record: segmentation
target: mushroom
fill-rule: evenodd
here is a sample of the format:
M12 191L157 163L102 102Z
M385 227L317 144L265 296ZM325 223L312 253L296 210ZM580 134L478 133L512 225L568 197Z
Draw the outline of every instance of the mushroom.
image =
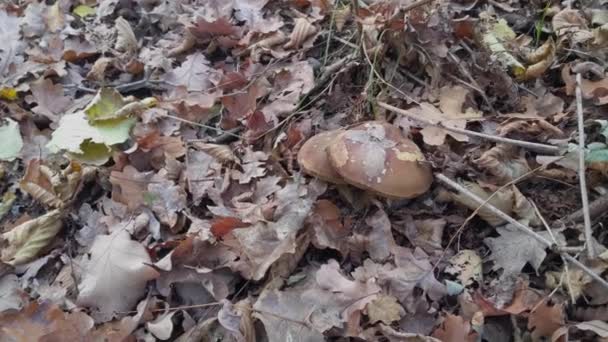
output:
M305 173L318 178L324 181L336 184L345 184L344 180L340 176L333 168L328 159L327 148L342 132L341 130L336 130L332 131L326 131L313 136L304 143L300 149L297 156L297 160L301 168Z
M348 183L384 197L409 199L421 195L429 189L432 182L431 170L423 155L415 143L403 136L399 128L386 122L373 121L362 124L341 133L330 141L327 149L329 160L335 171Z

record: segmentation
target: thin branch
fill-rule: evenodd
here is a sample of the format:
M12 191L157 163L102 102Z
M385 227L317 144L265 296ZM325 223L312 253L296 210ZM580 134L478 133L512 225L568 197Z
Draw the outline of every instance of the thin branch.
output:
M400 9L405 12L406 12L416 8L430 3L434 1L435 0L420 0L402 8Z
M578 169L581 197L583 207L584 227L584 233L587 250L587 255L590 260L594 259L596 254L594 248L588 198L585 172L586 168L585 163L585 141L584 124L582 98L582 94L581 87L582 77L580 73L577 73L576 78L576 106L577 112L579 137L578 152L579 167Z
M499 217L505 220L535 239L545 246L552 249L553 247L553 243L542 236L535 232L529 227L519 222L495 207L489 203L485 203L484 207ZM446 176L442 174L437 174L436 178L444 184L457 191L474 201L478 204L482 205L486 201ZM605 288L608 289L608 282L599 275L590 269L575 258L568 254L562 253L561 256L587 274Z
M168 118L186 123L191 125L213 130L222 134L226 134L235 137L239 139L241 138L239 135L231 133L230 132L213 126L202 124L175 116L170 114L167 114L162 117L166 117Z
M412 114L402 109L390 105L382 101L378 101L378 105L383 108L401 114L410 118L424 123L430 125L440 127L446 130L457 133L464 134L464 135L477 137L496 142L511 144L539 152L551 154L558 154L561 150L560 146L556 146L538 143L529 142L485 134L469 130L450 127L445 126L440 123L434 123Z

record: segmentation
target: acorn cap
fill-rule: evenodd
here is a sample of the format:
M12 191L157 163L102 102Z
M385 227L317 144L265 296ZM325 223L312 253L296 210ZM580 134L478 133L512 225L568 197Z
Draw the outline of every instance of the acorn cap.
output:
M333 168L327 156L327 147L332 144L336 137L337 137L344 131L338 130L326 131L313 136L304 143L298 152L297 159L301 168L305 173L318 178L324 181L336 184L345 184L344 180L340 176Z
M328 157L334 169L346 182L355 186L388 198L413 198L426 192L430 187L433 180L430 167L425 161L425 157L415 143L403 136L399 128L385 122L375 121L370 121L343 132L331 142L328 148Z

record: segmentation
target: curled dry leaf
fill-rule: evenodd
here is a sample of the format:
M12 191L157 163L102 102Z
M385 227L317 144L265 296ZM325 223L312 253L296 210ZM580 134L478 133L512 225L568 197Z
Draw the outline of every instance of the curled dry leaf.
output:
M53 175L48 172L44 172L40 160L32 159L28 165L24 176L20 183L20 188L31 196L36 200L47 206L55 208L61 207L64 203L64 201L58 197L54 190L56 184L52 184L52 177Z
M380 295L366 306L367 314L371 324L375 323L379 321L389 325L393 322L398 320L405 315L405 309L400 305L395 297L387 295Z
M219 163L223 164L227 164L238 163L238 159L231 148L227 145L214 144L210 143L195 143L194 146L196 146L198 150L202 151L215 158Z
M351 16L351 10L349 5L346 5L341 7L334 10L333 14L337 32L341 32L346 22Z
M475 164L481 169L486 171L493 175L498 184L505 184L524 175L530 171L528 164L522 152L516 146L505 144L499 144L483 153L478 159L474 160Z
M119 51L125 52L129 55L136 53L138 48L138 43L134 33L129 22L122 17L118 17L115 21L115 28L117 32L117 36L116 40L115 49Z
M557 36L560 37L572 32L583 30L587 28L587 23L582 15L579 10L573 9L564 9L552 17L552 23L553 29Z
M506 188L499 191L487 202L497 208L509 216L513 211L512 199L513 197L513 190L509 188ZM499 226L505 222L503 219L497 216L492 212L484 207L481 207L478 211L478 215L487 222L493 226ZM470 191L485 200L489 198L493 193L486 190L476 183L466 181L461 184ZM472 210L476 210L480 207L477 203L466 196L460 194L450 193L452 200L467 207Z
M524 80L529 80L537 78L543 75L546 70L550 67L554 60L555 52L555 44L553 39L548 39L546 42L534 51L526 56L526 58L530 64L526 68L524 76Z
M295 49L300 48L307 39L312 35L317 32L317 28L313 25L306 19L302 18L295 19L295 24L289 40L284 46L286 49L295 48Z
M0 256L3 262L12 265L18 265L26 263L34 259L44 248L48 246L63 226L61 218L62 217L60 209L55 209L37 218L25 222L2 234L1 238L7 242L8 246L2 249Z

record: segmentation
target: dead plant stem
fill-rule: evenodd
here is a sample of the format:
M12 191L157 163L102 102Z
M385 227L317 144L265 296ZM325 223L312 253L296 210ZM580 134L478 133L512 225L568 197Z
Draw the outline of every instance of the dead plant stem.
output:
M579 137L578 150L578 156L579 166L578 170L579 180L583 210L584 226L584 234L586 245L587 255L590 260L594 259L596 254L594 248L592 232L587 189L585 172L586 168L585 161L585 137L584 128L583 105L581 86L582 78L581 74L577 72L576 79L576 107Z

